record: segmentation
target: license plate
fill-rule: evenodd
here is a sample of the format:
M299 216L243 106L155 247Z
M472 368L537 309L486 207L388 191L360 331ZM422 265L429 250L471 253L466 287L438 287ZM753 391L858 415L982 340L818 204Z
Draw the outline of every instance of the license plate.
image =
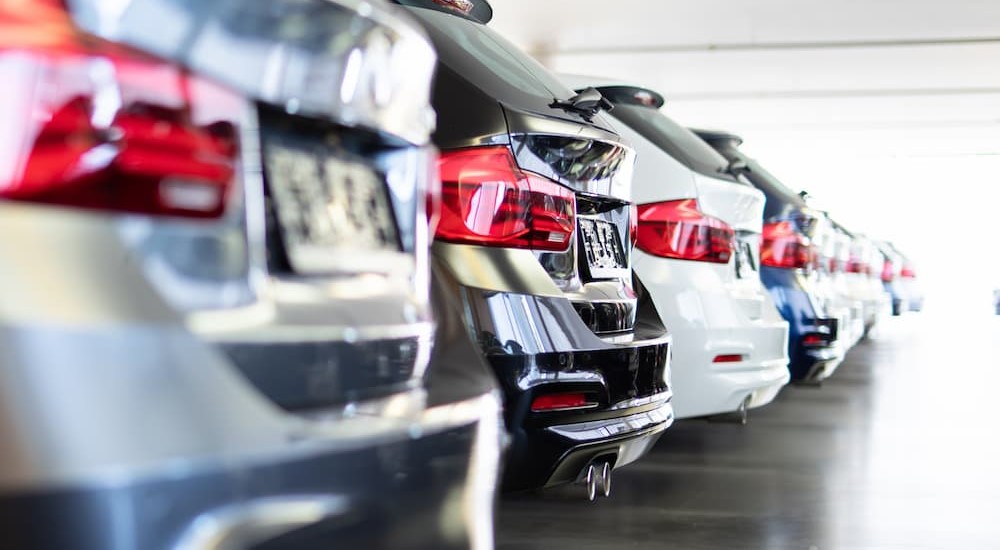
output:
M583 242L583 246L589 268L592 276L601 277L603 272L626 268L626 260L616 227L611 223L599 220L579 219L580 236Z
M337 270L337 258L343 258L343 253L356 250L360 253L382 250L399 250L399 242L385 184L380 174L370 166L328 146L318 147L289 143L271 138L265 142L264 160L268 184L289 262L293 270L300 273L328 272Z
M734 252L736 274L737 278L746 278L754 276L757 272L757 268L752 251L751 244L746 242L737 241Z

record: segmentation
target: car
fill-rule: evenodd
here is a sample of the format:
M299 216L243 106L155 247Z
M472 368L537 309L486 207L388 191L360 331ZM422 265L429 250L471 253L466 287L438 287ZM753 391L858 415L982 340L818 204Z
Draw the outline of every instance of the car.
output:
M8 548L96 549L315 548L341 544L364 548L488 548L492 545L491 511L501 440L495 384L460 323L433 324L432 303L441 311L457 305L429 287L427 194L434 189L429 93L435 57L431 45L407 17L381 5L337 1L248 3L136 1L116 4L78 0L0 4L0 69L6 88L0 144L0 225L5 233L0 338L0 442L0 537Z
M881 270L877 267L884 267L881 263L882 259L881 255L871 239L860 233L851 233L851 248L846 271L850 282L851 292L863 305L863 318L862 339L868 336L880 321L891 315L892 309L892 297L885 289L881 277Z
M881 244L895 256L899 271L894 288L898 291L901 303L899 313L922 311L924 299L922 287L918 279L914 263L891 242L884 242ZM894 309L897 303L894 302Z
M881 272L880 277L886 291L891 297L892 316L898 316L908 309L908 301L900 278L902 265L901 257L891 246L887 241L876 241L876 245L881 255Z
M760 252L760 276L785 320L789 323L789 368L792 382L818 384L831 375L842 362L847 346L841 338L839 318L827 311L818 295L819 276L817 245L812 242L823 213L809 207L801 195L791 190L763 168L760 163L744 154L739 148L743 138L725 131L693 130L729 161L730 165L745 175L766 196Z
M831 287L830 304L847 310L847 314L840 323L842 339L846 352L861 340L865 332L865 306L864 297L855 292L852 276L848 273L854 240L852 235L842 226L832 219L828 212L823 212L826 221L820 242L832 242L833 252L829 271L821 271L820 281Z
M637 157L632 197L638 208L637 243L632 265L674 337L672 368L674 414L677 419L714 416L746 423L748 410L770 403L788 381L788 323L783 320L759 277L759 253L764 195L741 176L728 171L729 162L688 129L671 120L662 110L664 97L651 89L611 80L567 75L562 80L579 90L595 87L614 107L608 115L617 122L620 134L636 149Z
M492 16L490 3L479 0L399 0L424 27L439 52L439 64L432 101L439 117L433 140L440 150L441 204L433 248L434 273L462 303L467 327L492 367L504 395L504 421L511 438L503 476L504 491L526 491L580 481L588 498L610 492L611 472L642 457L673 420L669 360L671 338L640 281L632 278L630 255L632 208L630 193L634 152L624 144L599 111L607 106L597 91L575 94L546 69L486 25Z

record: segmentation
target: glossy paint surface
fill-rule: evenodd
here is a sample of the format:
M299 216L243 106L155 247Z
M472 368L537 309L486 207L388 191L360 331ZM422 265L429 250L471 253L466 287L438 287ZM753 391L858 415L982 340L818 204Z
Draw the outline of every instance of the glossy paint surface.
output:
M822 388L787 387L772 405L754 413L747 426L688 421L679 422L664 435L645 461L616 473L614 495L593 505L582 500L578 487L565 494L503 500L500 509L498 547L503 550L632 548L733 549L913 549L996 548L1000 542L1000 523L996 522L996 504L1000 499L1000 446L996 445L992 401L1000 376L990 361L957 361L954 347L940 345L941 339L986 342L980 349L983 356L996 357L1000 350L996 336L1000 323L985 313L973 323L949 323L949 317L906 316L888 320L879 338L861 343ZM954 364L979 382L971 387L965 377L941 376L941 366Z

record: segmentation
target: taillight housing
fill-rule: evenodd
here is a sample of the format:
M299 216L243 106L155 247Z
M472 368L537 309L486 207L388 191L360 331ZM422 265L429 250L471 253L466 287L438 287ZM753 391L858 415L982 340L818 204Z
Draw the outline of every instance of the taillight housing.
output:
M908 264L904 264L901 270L900 276L904 278L916 278L916 273L912 265Z
M509 148L505 146L468 148L442 152L438 162L441 185L441 208L435 238L447 242L562 252L569 248L575 227L576 197L571 190L541 176L519 169Z
M790 269L809 269L813 264L816 257L815 251L808 237L800 233L790 221L778 221L765 224L763 228L761 250L761 264L765 266Z
M246 105L238 95L186 72L179 67L105 41L79 38L77 33L68 33L59 43L20 47L5 43L0 49L0 75L7 91L0 111L4 124L0 131L0 198L108 211L192 218L221 217L238 171L239 146L238 123Z
M667 258L718 263L728 263L735 247L735 232L730 226L721 220L707 215L701 212L696 199L678 200L638 205L638 223L636 245L640 250L655 256Z

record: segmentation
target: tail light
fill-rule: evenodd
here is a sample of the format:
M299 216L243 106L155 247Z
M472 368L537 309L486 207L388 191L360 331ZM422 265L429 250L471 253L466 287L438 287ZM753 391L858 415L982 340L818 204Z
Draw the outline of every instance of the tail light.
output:
M637 247L645 252L658 257L718 263L728 263L735 247L735 234L732 228L724 222L701 212L695 199L678 200L640 205L638 209Z
M885 260L883 264L883 268L881 276L882 281L886 283L891 283L894 279L894 266L891 260Z
M763 228L761 251L761 264L765 266L790 269L807 269L811 267L815 259L815 251L808 238L796 230L792 222L786 221L766 223Z
M237 171L239 149L237 123L245 105L237 95L194 76L177 67L104 41L80 38L65 13L50 7L38 12L54 26L43 28L53 39L18 45L18 36L27 41L28 34L18 34L17 24L0 25L0 31L9 37L0 47L0 76L5 84L5 99L0 109L5 124L0 129L0 198L120 212L199 218L221 217Z
M916 273L912 266L908 264L904 264L901 270L900 276L904 278L916 278Z
M858 259L852 256L847 263L846 271L849 273L870 274L871 269L869 264Z
M517 167L509 148L502 146L463 149L443 152L438 163L441 180L441 215L436 231L436 238L448 242L551 251L564 251L568 249L575 226L575 195L571 190L535 174L522 171Z

